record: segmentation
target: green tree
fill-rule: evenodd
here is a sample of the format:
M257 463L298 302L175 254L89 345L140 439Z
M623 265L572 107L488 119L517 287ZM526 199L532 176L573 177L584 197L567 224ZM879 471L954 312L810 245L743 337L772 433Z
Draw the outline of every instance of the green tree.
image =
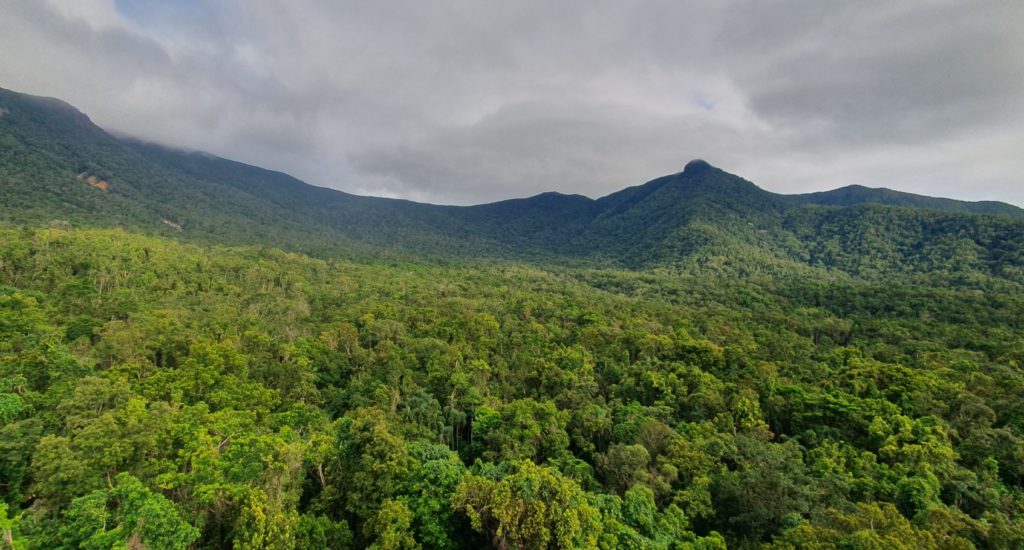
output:
M974 547L971 543L959 537L940 536L914 526L892 505L886 503L859 503L851 513L843 513L831 509L816 521L804 521L780 535L770 547L775 549L830 548L846 548L872 550L876 549L913 550L966 549Z
M119 474L114 480L114 485L111 489L94 491L73 501L65 514L65 521L61 529L65 548L79 548L106 549L118 547L140 547L164 550L185 549L199 538L199 531L183 519L173 503L161 495L151 491L130 474Z
M368 548L375 550L417 550L422 547L415 539L412 528L413 514L402 501L386 500L381 505L375 517L368 521L365 529L368 540L372 541Z
M497 481L471 474L466 476L458 487L453 506L467 514L474 529L491 537L495 546L519 549L536 548L573 548L581 546L595 547L597 540L597 527L600 521L600 514L587 500L585 494L576 483L553 470L527 461L515 463L515 472Z

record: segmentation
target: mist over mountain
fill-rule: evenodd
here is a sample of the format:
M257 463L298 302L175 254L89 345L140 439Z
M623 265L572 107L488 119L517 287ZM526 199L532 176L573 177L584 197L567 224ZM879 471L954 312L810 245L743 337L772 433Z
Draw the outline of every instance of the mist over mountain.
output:
M0 104L6 113L0 120L0 184L6 199L2 206L6 220L17 223L62 221L77 225L132 228L148 232L229 244L271 244L309 252L343 250L374 254L397 253L439 257L486 257L642 268L728 262L735 267L781 263L836 270L863 276L934 268L949 249L970 241L971 268L998 275L1019 249L1024 210L1004 203L974 203L859 187L802 195L777 195L699 159L688 163L681 171L596 199L550 192L531 197L465 207L432 205L402 200L361 196L313 186L284 174L196 152L185 152L108 134L67 103L2 90Z

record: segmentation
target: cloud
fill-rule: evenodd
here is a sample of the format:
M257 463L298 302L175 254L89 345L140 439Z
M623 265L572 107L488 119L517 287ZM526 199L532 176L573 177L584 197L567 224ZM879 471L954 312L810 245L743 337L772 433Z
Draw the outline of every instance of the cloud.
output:
M66 99L107 128L163 143L201 150L289 172L309 182L354 192L463 204L521 196L549 190L598 196L681 168L690 158L701 157L777 192L799 192L856 183L971 199L993 198L1023 204L1024 96L1024 38L1012 27L1024 14L1020 2L995 0L983 10L963 2L933 1L831 3L730 1L621 3L608 0L550 2L379 1L157 0L11 0L0 23L0 51L17 53L0 57L0 86Z
M642 178L680 171L684 165L680 159L712 152L724 143L753 147L754 137L719 123L702 112L668 115L648 112L626 103L536 100L508 105L472 123L438 127L399 148L373 148L352 156L354 167L362 173L378 175L391 195L403 196L416 193L447 202L481 202L559 189L599 196L642 182Z

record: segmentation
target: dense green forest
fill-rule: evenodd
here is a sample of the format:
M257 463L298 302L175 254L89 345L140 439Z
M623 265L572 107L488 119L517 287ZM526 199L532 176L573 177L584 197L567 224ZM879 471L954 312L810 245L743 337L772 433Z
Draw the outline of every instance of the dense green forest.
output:
M1001 203L969 203L856 187L809 195L779 196L702 161L689 162L682 171L597 199L553 193L473 207L440 206L355 195L314 187L281 173L109 135L67 103L0 90L0 549L370 548L907 549L1024 548L1024 210Z
M0 232L0 543L15 548L543 548L1018 548L1024 545L1024 448L1023 295L1015 282L978 273L978 285L926 284L910 275L878 284L822 270L743 273L710 263L684 270L551 269L494 260L467 266L418 261L317 259L271 248L197 245L122 231L10 228Z

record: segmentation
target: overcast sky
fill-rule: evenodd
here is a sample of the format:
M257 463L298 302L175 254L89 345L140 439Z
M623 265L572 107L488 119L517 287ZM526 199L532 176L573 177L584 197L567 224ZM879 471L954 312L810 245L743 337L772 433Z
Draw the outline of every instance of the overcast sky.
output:
M1024 204L1024 0L948 1L618 1L161 0L0 0L0 87L58 97L76 105L102 127L165 144L204 151L290 173L311 183L351 192L466 205L553 190L595 197L678 170L691 158L701 158L776 192L804 192L857 184L967 199L994 199Z

